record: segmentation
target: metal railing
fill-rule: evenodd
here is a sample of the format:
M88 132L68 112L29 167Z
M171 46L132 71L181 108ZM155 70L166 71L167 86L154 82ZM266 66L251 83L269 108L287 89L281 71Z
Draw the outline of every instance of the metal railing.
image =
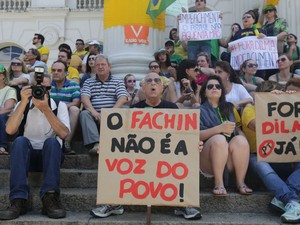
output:
M0 11L8 11L6 12L13 11L24 11L31 6L31 0L0 0Z
M104 0L77 0L77 9L96 9L103 8L104 6Z
M28 7L29 9L31 6L31 0L0 0L0 12L19 12L26 11ZM104 0L76 0L76 7L74 3L74 5L71 5L69 6L67 3L66 7L70 7L71 10L73 9L82 10L98 10L104 7ZM47 0L50 1L52 0Z

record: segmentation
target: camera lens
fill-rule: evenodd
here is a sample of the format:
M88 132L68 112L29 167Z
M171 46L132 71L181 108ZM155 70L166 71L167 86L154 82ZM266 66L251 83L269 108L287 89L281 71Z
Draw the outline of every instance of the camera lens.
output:
M46 92L45 88L41 86L33 86L32 89L32 96L37 99L41 99L42 100Z

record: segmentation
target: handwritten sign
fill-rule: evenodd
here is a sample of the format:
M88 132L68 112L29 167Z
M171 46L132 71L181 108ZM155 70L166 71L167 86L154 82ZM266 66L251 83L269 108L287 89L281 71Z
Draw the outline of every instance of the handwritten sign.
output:
M97 204L153 205L182 206L199 206L199 153L198 149L199 137L199 110L157 109L102 109L101 114L100 147L97 199Z
M242 63L247 59L251 59L257 62L259 70L269 69L273 69L278 67L276 62L278 58L277 43L277 37L266 37L262 39L259 39L255 36L248 36L229 43L229 48L232 48L231 55L231 65L235 70L239 70Z
M220 12L218 11L211 11L207 12L200 12L184 13L180 14L179 27L179 36L180 40L194 41L199 40L203 40L220 39L222 36L222 26L220 16Z
M300 162L300 122L299 118L300 114L300 93L290 94L282 94L278 95L270 93L255 93L256 116L256 127L257 151L258 159L259 161L274 162Z

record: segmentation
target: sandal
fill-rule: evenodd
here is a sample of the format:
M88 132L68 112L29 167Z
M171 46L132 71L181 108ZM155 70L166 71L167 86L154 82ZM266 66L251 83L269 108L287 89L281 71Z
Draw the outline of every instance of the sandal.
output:
M251 195L253 192L254 191L247 186L248 185L243 184L242 186L241 184L238 188L238 192L242 195Z
M214 196L226 196L228 195L226 190L225 187L221 186L218 186L214 187L214 188L212 192Z
M0 147L0 155L8 155L8 153L4 147Z

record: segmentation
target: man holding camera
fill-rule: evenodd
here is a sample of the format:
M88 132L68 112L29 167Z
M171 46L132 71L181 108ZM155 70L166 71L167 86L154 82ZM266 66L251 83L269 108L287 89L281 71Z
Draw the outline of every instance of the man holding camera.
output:
M62 218L66 216L66 211L61 207L60 198L60 166L63 160L63 155L61 150L62 144L61 140L66 138L70 130L68 110L66 104L62 102L56 103L53 99L49 98L49 92L51 85L50 75L43 78L43 71L37 70L34 75L41 81L40 86L36 84L34 94L31 86L26 86L21 89L21 100L16 106L14 111L8 120L6 128L6 132L11 135L19 132L19 136L15 139L10 152L10 192L9 196L11 204L6 210L0 212L0 220L7 220L15 219L27 212L27 201L29 197L29 188L27 180L29 171L43 172L43 179L40 191L40 196L43 204L42 213L51 218Z

